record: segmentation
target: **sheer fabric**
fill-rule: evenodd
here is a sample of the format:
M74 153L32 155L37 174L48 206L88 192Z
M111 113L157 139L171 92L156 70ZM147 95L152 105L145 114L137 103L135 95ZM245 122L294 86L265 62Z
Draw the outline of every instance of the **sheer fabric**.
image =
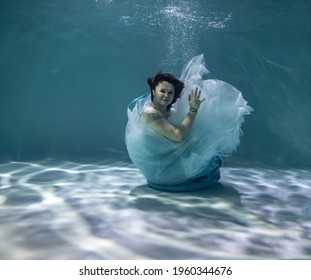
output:
M125 140L129 155L134 164L145 176L150 186L158 189L180 191L198 189L213 183L220 178L218 170L222 162L221 157L230 156L236 149L240 142L241 126L244 120L244 116L250 114L252 109L243 98L241 92L229 84L223 81L212 79L203 80L202 75L209 73L205 66L203 54L193 58L187 63L182 71L180 79L186 84L180 99L173 105L171 117L167 120L175 126L180 124L189 110L188 96L192 88L196 86L201 87L201 98L207 98L201 105L190 131L182 142L173 141L157 133L147 124L143 124L140 119L143 112L151 103L150 93L142 96L131 102L128 109L128 121L125 134Z

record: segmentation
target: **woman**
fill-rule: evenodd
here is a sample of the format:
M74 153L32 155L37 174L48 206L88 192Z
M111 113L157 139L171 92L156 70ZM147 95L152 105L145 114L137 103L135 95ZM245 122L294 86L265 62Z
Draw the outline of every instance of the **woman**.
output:
M142 117L142 122L150 125L150 127L163 136L175 141L182 141L185 137L190 129L191 126L194 121L200 105L205 99L200 100L201 91L199 91L197 87L189 96L189 111L188 113L182 122L178 127L173 126L168 120L170 116L170 109L179 97L184 86L183 82L176 79L173 75L169 74L158 73L154 78L149 78L148 82L151 92L151 103L144 111Z
M244 115L249 114L252 109L247 104L238 90L223 81L215 80L202 80L202 75L208 73L204 65L203 55L192 58L182 72L180 81L172 75L167 73L159 73L153 78L148 78L151 93L136 99L130 104L128 111L128 121L125 138L126 143L130 158L145 176L149 186L160 190L177 191L192 191L200 189L218 181L220 177L219 169L222 163L221 157L231 155L239 143L241 131L240 127L244 119Z

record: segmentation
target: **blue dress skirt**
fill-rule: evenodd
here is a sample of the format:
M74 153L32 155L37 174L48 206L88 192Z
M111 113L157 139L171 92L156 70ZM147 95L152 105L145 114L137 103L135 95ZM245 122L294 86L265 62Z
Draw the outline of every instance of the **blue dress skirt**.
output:
M250 114L252 109L243 98L241 92L229 84L223 81L212 79L203 80L202 75L207 74L203 54L193 58L185 65L180 78L185 84L182 95L173 106L171 115L168 120L173 126L178 126L187 114L189 110L188 96L192 89L197 86L201 88L201 98L207 98L201 105L191 129L183 141L175 142L157 133L146 123L141 123L141 116L146 107L150 106L151 100L150 93L132 100L128 108L128 121L125 134L125 140L129 155L134 164L144 175L150 187L161 190L172 191L195 191L206 187L218 181L220 177L219 169L222 163L222 157L231 155L236 149L240 141L241 132L241 126L244 120L244 115Z

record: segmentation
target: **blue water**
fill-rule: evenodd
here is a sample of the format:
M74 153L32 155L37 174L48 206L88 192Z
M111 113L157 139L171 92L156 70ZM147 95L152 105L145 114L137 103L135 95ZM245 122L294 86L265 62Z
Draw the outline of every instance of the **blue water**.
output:
M310 2L305 0L264 1L246 0L167 1L67 0L38 1L5 0L0 2L0 95L1 99L0 124L0 259L212 259L234 258L269 259L311 258L311 187ZM194 193L164 193L149 189L143 177L129 160L123 139L127 119L126 106L134 98L148 91L146 79L161 69L179 75L185 62L199 53L204 53L210 77L227 81L242 91L244 97L254 109L254 113L246 118L243 128L244 134L236 154L225 160L220 182L206 190Z

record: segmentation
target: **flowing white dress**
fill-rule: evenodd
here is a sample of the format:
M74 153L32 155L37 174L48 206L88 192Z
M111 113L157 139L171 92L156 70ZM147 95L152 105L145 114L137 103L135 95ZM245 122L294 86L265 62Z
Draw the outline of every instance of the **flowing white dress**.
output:
M125 140L129 155L134 164L142 173L148 181L149 186L159 189L175 191L186 191L197 190L218 180L219 176L213 180L211 175L221 164L221 158L232 154L240 142L241 126L244 120L244 115L250 114L252 109L243 98L241 92L229 84L223 81L212 79L203 80L202 75L207 74L203 55L193 57L185 66L180 78L185 84L182 94L173 107L171 116L168 120L173 126L178 126L187 114L189 110L188 96L192 88L198 85L201 89L201 98L207 98L201 105L191 129L184 140L180 142L173 141L157 133L147 124L141 122L141 116L147 106L150 106L151 99L149 94L140 97L131 102L128 109L128 121L125 134Z

